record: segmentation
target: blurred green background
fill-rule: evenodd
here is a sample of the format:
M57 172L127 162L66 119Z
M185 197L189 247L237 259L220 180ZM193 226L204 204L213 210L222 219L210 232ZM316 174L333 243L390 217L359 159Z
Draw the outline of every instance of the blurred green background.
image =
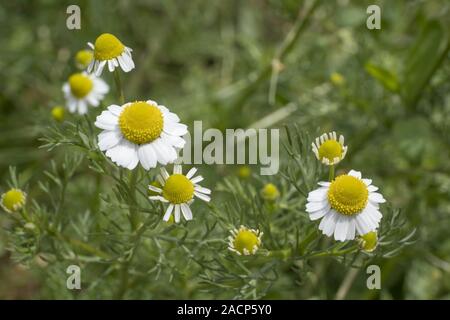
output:
M75 69L74 54L103 32L113 33L133 50L136 69L123 76L126 97L133 100L151 98L171 108L191 127L194 120L203 120L203 127L231 128L250 127L263 118L282 114L281 118L268 123L271 128L293 123L313 134L334 130L344 135L349 145L349 152L340 169L356 168L376 181L390 204L401 209L412 225L418 228L418 241L399 255L383 262L383 291L367 295L363 280L350 291L348 298L450 299L450 59L449 52L450 2L445 0L324 1L274 0L196 0L76 1L38 0L32 1L3 1L0 5L0 187L5 191L9 165L14 165L28 183L28 194L38 194L37 185L45 164L63 154L39 149L40 139L53 121L50 111L53 106L64 104L61 86ZM0 229L0 299L40 298L42 279L36 269L14 264L7 250L7 235ZM81 30L66 29L66 6L77 3L81 8ZM368 30L366 9L371 3L381 6L381 30ZM80 186L72 191L81 199L92 191L93 185ZM111 74L104 73L103 78L113 86ZM116 96L109 94L104 104L113 103ZM280 297L289 298L308 297L306 293ZM305 15L305 9L315 5L312 15ZM0 223L6 226L8 220L0 216Z

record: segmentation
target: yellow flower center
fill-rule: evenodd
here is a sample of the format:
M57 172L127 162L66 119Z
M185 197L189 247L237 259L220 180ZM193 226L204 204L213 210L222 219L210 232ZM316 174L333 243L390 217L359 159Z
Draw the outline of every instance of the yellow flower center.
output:
M262 191L262 197L267 200L274 200L278 198L279 196L279 191L277 187L273 184L271 183L269 183L265 185Z
M93 83L91 79L87 76L84 75L80 73L76 73L78 74L74 74L69 77L69 83L71 92L75 97L80 99L84 97L89 94L93 87Z
M374 251L377 245L378 241L377 233L376 231L372 231L364 235L360 236L359 240L361 240L359 242L362 249L367 252L371 252Z
M322 158L327 158L330 162L334 160L336 158L341 158L343 153L343 149L341 145L338 141L334 140L328 140L323 143L320 146L318 150L320 160L324 159Z
M368 191L364 182L359 179L349 175L340 175L330 185L328 193L328 199L331 207L338 212L345 215L353 215L361 212L365 207L368 200Z
M172 174L167 180L164 186L163 191L163 197L173 204L178 204L185 203L192 199L194 195L194 186L192 182L185 176L181 174Z
M52 109L51 114L54 120L59 121L57 122L62 122L64 120L64 116L65 112L64 108L59 106L57 106Z
M125 47L118 38L113 35L108 33L104 33L97 38L94 46L95 48L94 53L95 59L100 60L109 60L117 57L121 55L124 51Z
M93 58L93 52L89 50L81 50L79 51L78 51L75 57L75 60L77 64L81 67L86 67L89 65Z
M159 137L163 129L163 117L161 112L157 107L144 102L134 102L126 107L122 112L119 118L119 126L124 137L128 140L136 144L143 144L151 142Z
M4 208L10 211L14 211L18 210L24 205L25 201L25 195L21 190L17 189L12 189L2 195L2 204Z
M252 253L255 246L259 246L260 242L259 238L256 233L250 230L243 230L241 229L236 236L233 243L234 247L234 249L242 254L244 254L244 249L245 249L249 252L247 253Z

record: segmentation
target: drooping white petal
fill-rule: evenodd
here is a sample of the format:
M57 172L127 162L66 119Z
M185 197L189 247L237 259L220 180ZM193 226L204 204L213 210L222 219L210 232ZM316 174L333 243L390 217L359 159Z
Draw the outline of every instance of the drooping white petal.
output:
M198 185L195 185L194 188L195 191L205 194L211 194L211 190L207 188L202 187Z
M138 148L138 154L139 160L144 169L148 170L152 168L155 168L157 164L157 157L155 152L151 143L147 143L149 144L140 145Z
M180 222L180 206L181 205L177 204L175 206L175 222L178 223Z
M172 204L170 204L167 209L162 220L167 222L170 218L171 215L174 208L174 205Z
M344 241L348 239L346 239L349 225L349 221L348 221L350 218L344 215L340 215L336 224L334 235L335 240L340 241Z
M206 202L209 202L210 201L210 197L204 194L194 191L194 195L200 199Z
M181 204L181 208L184 218L188 221L193 219L193 217L192 212L190 208L187 204L183 203Z

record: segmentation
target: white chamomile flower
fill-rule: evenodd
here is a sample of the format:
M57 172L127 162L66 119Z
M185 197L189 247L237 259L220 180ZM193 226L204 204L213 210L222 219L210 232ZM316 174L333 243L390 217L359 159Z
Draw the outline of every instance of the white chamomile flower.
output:
M239 229L230 230L231 235L228 238L229 242L228 249L233 252L239 255L251 255L255 254L261 245L261 239L263 232L258 231L260 230L250 229L241 225Z
M344 138L341 134L338 141L337 137L336 132L329 132L331 133L326 133L316 138L315 142L312 143L312 149L317 159L326 165L335 165L341 161L345 157L347 150L347 146L344 146Z
M131 71L135 66L132 57L132 49L124 45L118 38L111 34L107 33L103 33L96 39L95 44L88 42L89 47L94 50L94 58L89 65L87 69L89 73L93 71L95 75L100 76L105 66L107 65L110 72L114 71L116 67L120 67L125 72Z
M306 210L309 214L311 220L322 219L320 223L319 228L325 235L330 236L334 235L335 240L341 241L352 240L358 235L364 235L377 229L382 216L379 210L379 204L386 202L381 194L376 192L379 189L371 184L372 180L361 178L361 173L357 171L352 170L347 174L338 176L331 182L319 182L320 188L310 192L307 199Z
M156 177L161 186L160 188L153 185L149 185L149 190L158 194L159 195L149 197L150 200L157 200L166 203L170 203L164 215L163 220L167 222L172 215L173 210L176 224L180 221L181 212L187 221L193 218L190 206L196 196L203 201L210 202L210 195L212 191L197 184L204 179L202 176L193 177L197 170L196 168L191 168L186 175L182 175L182 169L181 165L174 165L174 170L172 175L169 175L165 168L161 168L161 173Z
M79 114L83 114L87 113L89 105L95 107L97 107L109 90L109 86L101 79L83 72L84 73L76 73L71 75L66 83L64 84L62 89L66 100L66 106L71 113L78 112Z
M121 106L115 105L111 105L96 118L95 125L99 128L104 130L98 136L98 145L101 151L106 151L106 156L118 165L133 170L139 163L147 170L156 167L158 162L163 165L174 162L177 158L177 149L182 149L186 141L182 138L187 132L187 126L183 124L179 123L180 119L176 114L170 112L165 106L159 105L151 100L145 101L130 102Z

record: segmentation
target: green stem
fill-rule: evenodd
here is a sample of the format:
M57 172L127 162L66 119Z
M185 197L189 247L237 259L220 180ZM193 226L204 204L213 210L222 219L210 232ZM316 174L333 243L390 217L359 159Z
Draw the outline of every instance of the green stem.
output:
M136 195L135 191L136 187L137 177L138 170L136 169L131 171L129 179L129 194L130 198L129 205L129 213L130 213L129 217L131 226L133 231L137 231L139 224L138 213L136 210Z
M333 165L330 166L329 175L329 180L330 182L334 180L335 172L335 166Z
M125 99L120 77L119 68L116 68L114 71L114 78L116 86L118 93L119 102L123 105L125 103Z

